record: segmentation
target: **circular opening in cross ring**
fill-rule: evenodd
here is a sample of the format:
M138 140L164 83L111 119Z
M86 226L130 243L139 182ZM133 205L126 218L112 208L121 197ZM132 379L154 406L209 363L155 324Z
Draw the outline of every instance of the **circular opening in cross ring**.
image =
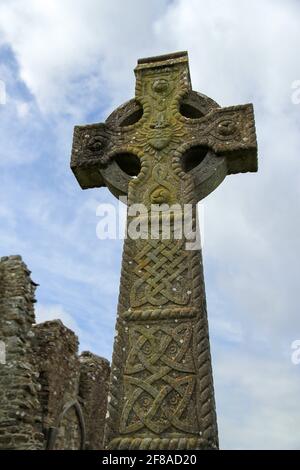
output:
M138 103L137 102L135 107L129 115L128 115L120 122L120 126L123 127L132 125L136 123L142 118L143 114L143 107Z
M137 177L140 172L141 168L141 163L139 158L135 155L131 153L123 153L115 154L114 159L123 172L132 177Z
M204 159L209 151L209 148L206 146L197 145L191 147L183 153L181 160L182 165L182 169L186 172L188 172L192 170L200 164Z

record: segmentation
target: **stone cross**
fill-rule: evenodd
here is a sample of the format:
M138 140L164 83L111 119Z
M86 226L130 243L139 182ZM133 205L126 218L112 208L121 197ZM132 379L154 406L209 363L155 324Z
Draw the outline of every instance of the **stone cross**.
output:
M105 447L111 449L218 449L218 440L201 249L187 250L186 237L176 238L171 233L170 239L156 238L125 239L122 266L121 280L105 436ZM252 104L222 108L211 99L191 89L187 52L181 52L168 55L141 59L136 68L136 92L134 98L115 110L104 123L75 127L71 163L71 167L82 189L105 186L117 197L127 196L128 212L127 225L132 218L130 209L134 203L141 203L147 208L154 204L192 205L193 226L196 225L196 204L215 189L227 175L242 172L257 171L257 148Z

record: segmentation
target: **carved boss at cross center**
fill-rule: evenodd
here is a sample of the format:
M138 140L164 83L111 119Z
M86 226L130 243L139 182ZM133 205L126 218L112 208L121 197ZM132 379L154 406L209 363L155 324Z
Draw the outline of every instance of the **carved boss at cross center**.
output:
M125 239L118 310L106 431L106 447L125 449L218 448L218 442L201 251L186 249L186 237L176 238L172 229L168 240L162 237L134 240L130 238ZM105 123L75 127L71 167L82 189L105 186L117 197L128 196L128 209L135 203L141 203L150 210L152 204L192 205L192 226L196 228L196 204L216 188L228 174L257 170L257 151L252 104L221 108L212 99L191 90L187 53L176 53L171 55L139 60L136 70L136 97L113 112ZM128 225L133 217L128 211Z

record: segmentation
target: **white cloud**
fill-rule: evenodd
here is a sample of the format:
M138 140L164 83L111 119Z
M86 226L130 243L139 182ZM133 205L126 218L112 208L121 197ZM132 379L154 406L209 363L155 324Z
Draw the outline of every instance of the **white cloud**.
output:
M275 351L275 357L266 356L260 357L255 356L249 351L243 351L237 348L233 353L225 350L219 351L215 363L217 410L221 449L299 449L299 443L298 424L300 417L299 407L296 406L299 392L299 383L297 379L299 372L299 367L291 365L290 358L283 358Z
M62 305L45 305L38 303L36 307L36 319L37 323L48 321L57 320L61 320L65 326L74 331L77 336L80 332L80 329L75 319L67 312L65 310Z
M100 342L109 348L110 346L108 343L112 341L112 335L107 335L106 331L95 320L95 316L93 320L88 314L87 308L88 302L85 303L86 307L84 311L84 318L78 319L74 314L70 313L60 304L44 304L40 302L36 304L35 312L36 318L36 322L39 323L56 320L61 320L64 325L65 326L73 331L77 336L79 340L79 353L84 350L90 350L98 354L99 341Z
M18 0L11 0L0 5L0 27L4 40L8 41L16 55L20 68L21 77L37 99L43 111L80 113L80 105L86 109L94 104L94 98L102 91L102 96L108 95L110 99L124 98L124 90L133 89L132 78L132 70L140 51L151 47L152 21L159 17L166 3L165 1L117 0L109 2L105 0L87 0L83 2L79 0L45 0L41 2L37 0L29 0L25 2ZM104 105L98 102L99 109ZM112 93L119 95L112 98Z
M244 338L244 333L242 329L241 324L237 321L229 320L225 318L224 312L220 311L211 319L210 327L214 334L214 336L222 340L223 341L227 341L233 343L241 343Z
M231 0L225 2L214 0L207 2L203 0L179 0L169 5L168 13L156 22L156 34L163 46L173 49L188 49L191 61L191 70L194 87L220 101L222 105L235 104L237 100L244 98L256 98L275 112L279 106L286 104L285 100L290 91L292 81L299 77L299 65L295 55L295 45L299 40L299 7L295 1L282 2L274 0L254 0L250 2Z
M26 102L20 102L20 101L16 103L17 111L18 116L23 119L24 118L25 118L29 115L30 111L30 105Z

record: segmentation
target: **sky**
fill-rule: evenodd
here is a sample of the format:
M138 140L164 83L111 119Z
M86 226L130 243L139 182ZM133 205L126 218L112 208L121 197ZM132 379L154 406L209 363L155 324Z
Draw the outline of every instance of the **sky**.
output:
M229 176L201 205L204 264L220 444L221 449L300 449L300 365L292 362L292 343L300 338L299 288L300 223L299 216L300 176L300 68L298 48L300 41L300 2L293 0L172 0L42 0L0 0L0 256L20 254L32 272L33 281L38 282L36 312L38 321L59 318L79 336L81 350L88 350L111 359L122 253L122 240L99 240L96 235L97 217L96 210L99 203L117 203L106 188L81 191L69 167L73 125L104 121L113 109L134 96L134 68L138 58L184 50L188 51L193 88L209 96L223 106L253 102L255 111L259 156L259 172Z

